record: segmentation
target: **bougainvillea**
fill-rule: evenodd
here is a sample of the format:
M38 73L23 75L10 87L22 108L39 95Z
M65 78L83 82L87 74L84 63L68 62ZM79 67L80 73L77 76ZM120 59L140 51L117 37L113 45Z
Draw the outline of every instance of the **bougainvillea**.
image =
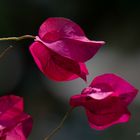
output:
M129 120L131 114L130 113L127 108L127 107L132 101L136 95L138 91L137 89L136 89L131 85L127 82L121 78L113 74L105 74L95 78L92 82L90 86L84 89L81 94L72 96L70 100L70 105L73 107L79 106L83 106L85 108L89 123L91 127L96 129L98 130L102 130L114 124L126 122Z
M0 38L0 41L9 40L16 40L16 41L29 38L34 39L34 41L29 48L30 51L37 65L42 72L48 77L53 80L58 81L67 81L75 79L79 77L86 81L86 76L88 73L85 63L87 61L93 57L105 42L103 41L93 41L88 39L82 29L75 23L68 19L64 18L48 18L40 27L39 31L38 36L29 35L25 35L18 37L12 37ZM131 114L127 108L137 94L138 90L126 81L120 77L113 74L105 74L96 77L89 86L84 89L81 94L75 95L70 98L70 104L71 108L65 115L60 124L47 135L44 140L49 140L62 126L64 122L73 109L78 106L84 106L90 126L95 129L99 130L103 130L115 124L127 122L130 118ZM12 95L0 97L0 140L26 140L32 128L32 117L23 111L23 99L20 97ZM0 54L1 59L9 49L7 48L4 52Z
M85 80L86 80L86 76L88 73L87 69L84 63L85 62L94 56L99 49L100 47L104 45L104 41L92 41L87 38L84 33L82 29L75 23L68 19L62 18L48 18L40 27L38 36L36 36L35 41L30 47L30 51L37 65L42 72L47 76L52 79L56 81L65 81L72 80L76 78L80 77Z
M31 116L23 112L23 99L20 97L12 95L8 95L10 96L6 96L0 97L0 140L26 140L28 136L31 131L32 127L32 120Z

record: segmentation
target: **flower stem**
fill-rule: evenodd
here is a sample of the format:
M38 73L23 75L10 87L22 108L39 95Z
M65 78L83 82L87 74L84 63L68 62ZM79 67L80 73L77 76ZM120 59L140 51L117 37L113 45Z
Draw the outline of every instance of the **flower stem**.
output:
M35 36L31 35L22 35L24 36L14 37L8 37L0 38L0 41L13 41L11 40L15 41L13 40L18 41L26 39L35 39ZM11 46L10 46L4 50L0 55L0 60L5 54L6 53L13 47Z
M24 36L14 37L10 37L0 38L0 41L8 41L12 40L19 41L25 39L30 39L28 38L35 39L35 36L31 35L22 35Z
M65 121L70 114L72 112L73 108L70 108L70 110L68 110L59 124L56 128L51 131L47 137L46 136L44 140L48 140L54 135L55 135L56 132L61 129Z

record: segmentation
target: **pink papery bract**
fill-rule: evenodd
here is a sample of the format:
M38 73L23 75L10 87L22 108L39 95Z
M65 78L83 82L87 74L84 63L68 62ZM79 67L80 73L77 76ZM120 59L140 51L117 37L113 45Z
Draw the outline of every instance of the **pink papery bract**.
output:
M30 46L30 51L37 65L42 72L47 76L53 80L58 81L66 81L75 79L80 77L84 80L86 81L86 76L88 73L87 69L84 63L95 55L101 46L103 46L105 42L103 41L92 41L87 38L81 28L75 23L68 19L62 18L48 18L40 27L39 32L39 36L36 36L35 42Z
M72 96L70 100L70 105L73 107L82 106L85 108L89 123L91 127L98 130L102 130L107 128L115 124L127 122L130 118L130 113L127 108L127 107L132 101L138 92L138 90L131 85L126 81L118 76L117 76L113 74L105 74L97 77L93 80L89 87L85 88L82 92L81 94Z
M32 124L33 122L31 116L23 112L23 99L21 97L12 95L8 95L10 96L6 96L0 97L0 139L3 140L26 140L30 133L32 128Z

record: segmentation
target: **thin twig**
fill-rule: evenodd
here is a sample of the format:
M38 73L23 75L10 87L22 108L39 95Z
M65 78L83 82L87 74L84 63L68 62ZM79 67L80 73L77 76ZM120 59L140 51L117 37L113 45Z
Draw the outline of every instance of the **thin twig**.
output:
M14 37L8 37L0 38L0 41L8 41L12 40L19 41L25 39L32 38L30 39L35 39L35 36L31 35L22 35L24 36Z
M65 121L71 112L72 112L73 108L70 108L70 110L66 112L66 113L61 121L57 127L51 131L47 137L46 136L44 140L48 140L54 135L55 135L56 132L61 129Z
M19 41L25 39L35 39L36 37L32 35L22 35L24 36L14 37L8 37L0 38L0 41L13 41L11 40L15 41ZM0 60L5 54L6 53L14 46L10 46L4 50L0 55Z
M10 46L6 48L0 55L0 59L10 50L14 47L12 46Z

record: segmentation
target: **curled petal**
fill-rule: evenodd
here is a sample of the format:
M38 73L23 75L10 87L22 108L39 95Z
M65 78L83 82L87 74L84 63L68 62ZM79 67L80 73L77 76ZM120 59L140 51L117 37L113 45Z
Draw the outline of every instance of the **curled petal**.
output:
M1 123L0 123L3 127L4 128L8 127L17 123L19 115L20 114L23 112L23 99L20 97L12 95L8 96L4 96L0 98L0 113L1 111L0 115L0 119Z
M75 23L68 19L59 17L57 18L49 18L45 21L44 21L42 25L40 26L39 33L40 38L44 40L45 41L52 41L59 40L61 38L72 36L74 35L79 36L83 36L85 35L81 28Z
M28 136L31 131L32 127L32 123L33 123L31 116L23 112L23 99L20 97L12 95L8 95L10 96L4 96L0 98L0 133L0 139L3 140L26 140Z
M22 112L23 110L23 99L21 97L13 95L9 95L11 96L4 96L0 97L0 110L1 114L5 112L7 112L7 110L12 109L17 110ZM11 107L13 108L8 108Z
M115 124L128 122L130 118L130 114L126 109L125 111L120 117L116 119L116 114L112 113L104 115L100 115L92 113L91 112L87 110L86 113L87 114L90 127L97 130L103 130Z
M41 42L46 46L58 54L73 60L80 62L84 62L88 60L96 54L100 47L104 45L106 43L103 41L92 41L87 38L86 37L82 29L75 23L68 19L62 18L49 18L40 26L39 33L39 37L36 37L36 41L40 41Z
M36 41L39 41L40 42L49 48L53 51L64 57L66 57L70 59L74 60L78 62L84 62L88 60L94 56L96 54L100 47L104 45L104 42L102 41L91 41L86 38L87 37L73 38L75 39L70 38L66 38L53 42L49 43L49 42L42 41L39 37L36 37Z
M114 74L103 74L105 75L101 75L95 78L92 82L90 86L91 87L101 88L104 91L114 91L113 94L113 96L117 96L127 105L132 102L132 101L138 92L138 90L126 81L120 77Z
M5 135L5 139L3 140L26 140L30 133L32 128L32 124L33 122L31 117L30 116L26 116L22 121L13 128L12 127L11 131L8 131L6 137Z
M63 57L52 51L47 48L46 46L39 42L34 42L30 47L30 51L35 61L40 69L45 75L54 80L59 81L63 81L72 80L76 78L80 77L85 80L86 80L86 76L87 72L86 66L82 63L78 63L74 61L67 58Z

